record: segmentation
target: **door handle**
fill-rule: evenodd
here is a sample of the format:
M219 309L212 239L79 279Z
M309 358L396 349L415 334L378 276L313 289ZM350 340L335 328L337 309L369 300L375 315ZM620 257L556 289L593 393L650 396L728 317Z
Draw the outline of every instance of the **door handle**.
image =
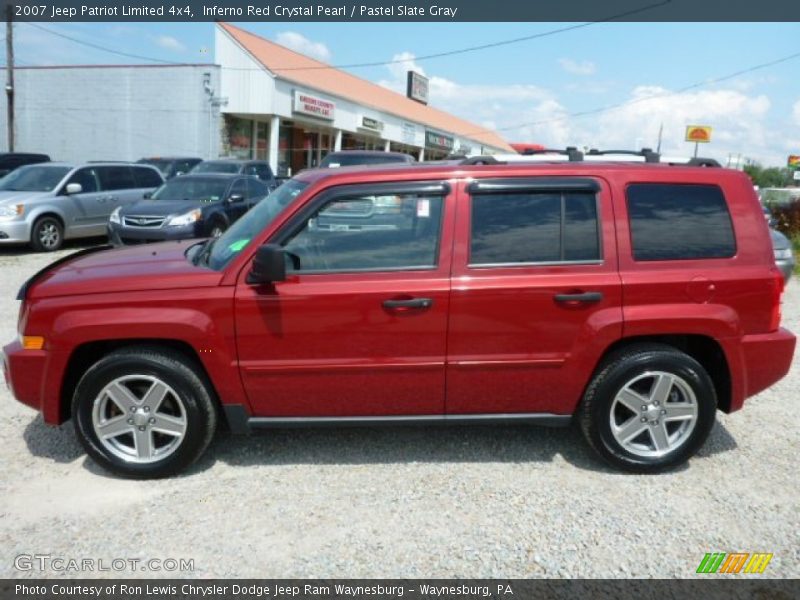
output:
M574 304L579 303L595 303L601 301L604 295L600 292L580 292L576 293L556 294L554 297L555 301L561 303L570 303Z
M411 299L401 299L385 300L383 303L384 308L389 310L402 311L417 309L425 309L430 308L433 304L433 300L430 298L413 298Z

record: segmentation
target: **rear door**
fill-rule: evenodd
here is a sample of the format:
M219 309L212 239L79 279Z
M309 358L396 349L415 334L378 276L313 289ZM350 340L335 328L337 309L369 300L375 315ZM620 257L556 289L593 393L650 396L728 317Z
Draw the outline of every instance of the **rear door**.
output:
M139 189L131 167L124 165L114 166L101 166L97 168L102 188L105 193L102 199L103 211L106 221L115 208L128 205L142 198L145 190Z
M459 198L448 343L447 410L449 414L488 413L571 413L602 349L621 335L621 288L616 256L614 224L609 185L602 179L591 177L536 177L483 180L464 185Z

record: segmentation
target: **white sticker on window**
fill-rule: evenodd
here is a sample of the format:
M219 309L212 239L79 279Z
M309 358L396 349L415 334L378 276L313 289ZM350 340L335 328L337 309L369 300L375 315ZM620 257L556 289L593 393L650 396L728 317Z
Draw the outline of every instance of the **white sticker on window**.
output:
M417 216L421 218L426 218L430 217L430 199L419 199L417 202Z

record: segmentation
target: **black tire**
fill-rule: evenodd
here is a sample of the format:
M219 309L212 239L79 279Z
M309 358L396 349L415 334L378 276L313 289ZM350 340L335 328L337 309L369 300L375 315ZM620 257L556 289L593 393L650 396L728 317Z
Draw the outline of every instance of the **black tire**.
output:
M218 219L213 222L209 228L209 237L218 237L227 230L227 225L221 220Z
M34 250L38 252L51 252L59 249L63 245L64 230L63 226L59 220L53 216L46 215L36 220L31 231L31 245Z
M657 344L639 344L610 355L599 368L587 389L577 414L578 422L589 444L604 460L617 469L639 473L657 473L669 470L685 462L697 452L705 442L714 424L716 414L717 400L714 384L705 369L693 358L669 345ZM697 407L697 414L693 430L685 435L682 443L662 456L642 456L625 448L612 433L611 414L615 398L625 385L639 377L645 377L648 372L664 372L678 377L692 390ZM650 438L649 432L643 430L640 440ZM642 413L642 422L648 418Z
M213 437L217 422L217 413L212 390L201 370L188 359L176 352L153 346L137 346L113 352L96 363L84 374L77 386L73 397L72 408L73 423L79 439L89 455L104 468L121 476L141 479L165 477L176 474L189 466L204 452ZM127 458L114 453L100 440L93 423L93 412L104 388L118 378L132 375L151 377L163 382L175 393L168 400L175 403L175 395L184 408L181 414L185 429L181 439L175 443L171 454L144 463L136 462L134 457ZM150 438L152 444L155 434L163 435L154 430ZM136 435L133 431L128 434L133 442Z

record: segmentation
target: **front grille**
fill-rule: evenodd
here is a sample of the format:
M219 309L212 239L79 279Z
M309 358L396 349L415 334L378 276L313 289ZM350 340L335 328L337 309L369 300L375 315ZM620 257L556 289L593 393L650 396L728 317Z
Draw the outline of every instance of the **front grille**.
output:
M165 217L155 216L149 216L131 215L129 216L123 216L123 225L127 227L148 228L157 228L162 226L166 219Z

